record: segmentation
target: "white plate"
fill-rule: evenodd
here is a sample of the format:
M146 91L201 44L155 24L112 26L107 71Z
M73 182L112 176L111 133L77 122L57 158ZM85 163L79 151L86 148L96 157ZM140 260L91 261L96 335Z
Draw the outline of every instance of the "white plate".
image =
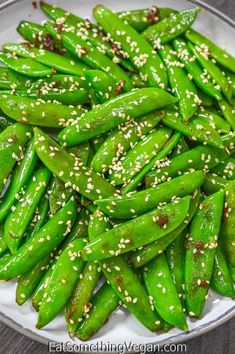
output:
M183 342L214 328L234 316L235 312L234 302L227 298L218 296L216 293L210 292L201 320L188 320L190 332L186 334L179 330L174 329L167 333L154 334L147 330L131 315L123 310L119 310L112 314L109 320L101 329L87 344L98 343L108 344L133 343L137 344L156 343L160 345L167 343ZM12 281L5 283L0 283L0 319L4 322L25 335L44 343L49 341L62 342L67 342L71 340L67 333L65 322L62 314L43 330L36 330L35 325L38 314L33 310L30 301L20 308L15 302L15 293L16 283ZM193 5L185 0L178 1L176 0L128 0L111 1L107 0L70 0L60 1L50 1L75 13L82 17L91 17L92 9L97 3L102 3L115 10L123 10L146 7L155 3L159 6L170 6L180 11ZM32 0L22 0L17 2L8 1L8 6L1 9L0 16L0 44L7 42L19 40L19 36L16 31L17 26L22 19L38 22L42 21L45 17L40 9L36 10L32 8ZM229 52L235 55L234 41L235 31L233 22L227 18L222 16L224 21L213 14L203 10L195 24L195 28L209 37L223 47L227 48ZM75 340L77 344L82 343L78 340ZM99 352L104 351L104 347Z

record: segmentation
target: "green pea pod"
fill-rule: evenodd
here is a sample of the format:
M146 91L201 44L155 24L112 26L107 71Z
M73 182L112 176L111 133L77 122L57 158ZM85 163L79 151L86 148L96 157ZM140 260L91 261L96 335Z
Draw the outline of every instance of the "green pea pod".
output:
M234 131L235 129L235 112L234 105L229 104L226 100L221 100L219 103L220 108L223 115L225 119Z
M94 262L87 262L82 270L80 279L79 279L71 297L70 298L67 304L65 313L68 330L70 334L75 334L77 328L85 315L86 315L90 308L91 303L90 302L91 297L100 277L100 274L98 264Z
M42 278L35 291L32 300L32 304L36 311L39 311L40 305L47 288L48 284L49 284L56 261L56 260L61 253L67 246L70 242L78 238L86 238L88 235L88 229L89 213L87 213L87 210L83 208L79 214L78 215L74 223L72 230L66 238L65 242L63 244L57 251L55 256L48 269Z
M210 283L211 288L221 295L229 297L234 298L235 294L233 282L233 280L230 274L228 266L225 258L221 249L220 245L218 245L215 255L214 266L212 275Z
M177 132L176 131L164 145L157 155L136 175L131 179L131 181L124 186L122 188L122 194L126 194L132 191L137 188L140 183L144 180L145 176L159 164L161 160L163 160L169 154L170 154L173 149L180 139L181 137L181 133Z
M110 167L127 151L136 143L146 134L158 124L162 117L161 112L156 111L148 114L142 117L137 120L129 122L129 121L117 128L110 133L105 141L94 156L92 160L91 165L92 169L98 172L103 173L107 172Z
M214 146L220 149L224 149L223 142L219 134L215 129L211 127L209 123L205 121L205 119L201 117L195 116L187 123L189 124L184 124L180 119L178 112L173 110L166 110L163 118L162 119L162 123L167 126L180 132L185 136L189 137L192 140L200 141L200 142Z
M34 129L35 137L34 136L36 151L39 157L52 173L58 177L68 186L70 186L78 192L91 200L96 200L101 196L103 197L113 195L116 191L114 187L108 183L105 179L88 168L83 166L79 166L79 160L70 155L46 134L41 131L37 128ZM53 148L53 155L51 152Z
M51 258L52 258L51 255L48 255L44 258L37 264L31 269L27 272L21 275L18 280L16 291L16 301L18 305L22 305L23 304L29 299L30 299L35 289L49 266Z
M234 239L235 215L235 181L231 181L226 187L224 191L225 191L225 205L222 225L221 230L221 246L228 262L233 268L235 265L235 243Z
M173 158L189 150L189 147L186 141L185 142L185 138L180 136L181 138L179 142L175 147L173 151L172 150L171 158Z
M167 75L163 64L157 53L154 53L151 46L147 42L137 31L129 25L120 19L117 14L114 13L103 5L99 5L94 8L93 13L97 21L107 33L109 33L113 39L119 42L123 50L128 53L131 61L139 72L140 72L147 82L148 82L149 86L156 87L167 88ZM126 38L130 38L127 42ZM134 46L132 43L135 43L135 48Z
M145 179L146 186L149 187L171 179L172 178L180 175L185 172L189 171L198 170L203 170L207 171L215 166L221 162L228 157L225 151L215 148L211 146L200 146L200 145L186 152L171 159L171 162L168 164L163 164L146 176Z
M73 194L73 190L71 186L66 186L60 178L53 176L51 183L50 189L48 192L48 196L50 208L50 213L54 214L62 207L60 206L64 206L69 199ZM86 167L90 152L90 147L89 143L84 143L77 146L71 147L73 148L68 149L68 151L71 155L80 159L84 166Z
M64 307L69 298L70 297L75 286L80 273L83 267L84 263L80 255L80 251L84 246L87 241L82 239L78 239L71 242L65 250L64 250L55 264L48 286L42 300L39 311L38 317L37 328L42 328L52 321Z
M41 8L59 25L61 25L60 20L62 18L64 19L63 24L63 28L67 27L69 31L76 32L77 35L87 41L88 41L102 53L106 54L108 57L112 58L115 62L119 62L123 67L129 71L133 71L134 67L133 66L127 57L126 53L123 53L116 44L113 45L107 41L107 36L101 32L96 24L92 23L87 19L82 18L75 15L61 8L55 7L46 3L42 3ZM53 38L57 39L58 34ZM47 28L47 22L44 27Z
M90 84L94 90L97 99L101 104L112 98L116 97L118 94L122 93L122 85L118 84L109 74L103 71L99 70L88 70L85 74L85 76Z
M16 253L20 245L21 241L32 218L34 212L44 193L46 189L51 176L51 172L45 167L40 167L33 175L28 184L24 194L20 198L14 206L11 213L7 217L5 222L4 231L4 237L7 244L12 254Z
M27 58L21 58L14 56L10 54L6 54L2 52L0 52L0 61L4 64L10 69L20 74L31 77L36 78L44 77L52 74L52 69L46 66L34 61L33 59Z
M207 173L206 176L205 181L202 187L204 192L207 194L212 194L220 190L221 189L225 189L225 188L229 182L225 179L213 173L214 174Z
M44 27L38 24L32 22L26 21L21 21L18 26L17 28L17 32L25 39L32 44L39 48L47 49L48 50L62 55L66 55L66 51L58 40L54 39L44 28Z
M184 305L184 300L185 296L184 292L185 286L184 282L185 248L184 246L185 242L186 230L185 230L167 247L166 252L166 257L171 275L176 288L178 294L181 300L182 305Z
M39 126L48 127L60 128L67 125L68 122L74 119L75 115L80 115L82 111L81 109L73 108L60 104L52 103L48 103L37 101L34 99L12 95L0 95L0 107L3 111L6 114L13 119L23 124L35 125Z
M167 203L176 198L181 198L193 193L198 188L202 185L205 179L205 174L201 171L195 171L197 172L188 173L161 184L158 186L150 188L128 195L98 200L95 203L104 213L114 218L123 219L129 219L133 217L133 215L141 215L155 208L161 202Z
M68 90L83 89L88 92L89 88L87 84L85 76L66 75L62 74L55 74L48 77L39 79L35 81L31 84L29 89L32 90L36 90L43 91L45 90L50 91L55 91L58 89L64 89Z
M165 236L161 238L156 240L156 241L145 246L140 249L133 252L129 254L129 262L136 268L140 267L144 265L153 259L160 254L182 233L189 223L194 215L198 207L201 198L201 194L197 191L191 199L189 210L186 218L183 223L182 223L174 230Z
M29 88L33 82L34 80L19 74L16 72L8 68L4 67L0 67L0 88L3 89L22 89Z
M219 84L218 89L220 89L229 102L231 102L232 95L232 91L227 79L222 73L218 66L211 60L210 61L209 55L207 50L208 49L203 46L196 46L194 47L191 43L187 43L190 49L196 57L199 62L203 68L207 71L212 78L217 84L218 86Z
M204 107L200 109L200 110L197 114L198 117L202 117L207 120L210 125L213 129L215 129L220 133L226 133L226 134L230 132L230 125L219 115L218 114L207 109L204 109Z
M191 51L188 45L184 40L180 38L176 38L173 42L174 49L177 51L177 55L179 59L184 65L186 70L187 70L189 79L193 79L196 85L206 94L219 101L222 97L220 91L214 87L213 81L207 71L202 69L198 62Z
M37 156L32 140L29 144L24 154L24 156L17 166L14 172L12 177L11 182L7 190L6 194L1 202L0 207L0 222L4 220L8 214L12 206L15 202L21 191L21 190L25 185L29 179L37 162Z
M26 91L27 90L20 90L14 91L14 95L16 95L22 97L26 97L35 99L39 99L47 101L56 101L61 103L65 105L75 105L73 106L85 104L89 102L89 94L85 90L75 88L77 89L70 90L62 89L58 89L58 91L52 90L46 91L34 90L30 89ZM11 91L6 90L1 92L1 94L11 94Z
M235 58L210 40L196 31L192 29L189 29L186 33L186 37L193 43L198 46L199 46L203 45L208 47L209 49L210 56L211 56L219 63L226 68L235 73Z
M131 269L125 259L120 256L116 257L113 257L100 262L99 263L105 276L120 299L134 316L147 328L153 331L157 331L160 327L160 321L158 316L152 309L147 295L136 274ZM89 238L91 242L108 229L110 229L110 224L107 218L98 209L89 223Z
M187 237L185 263L185 284L186 304L187 310L190 316L200 317L204 306L205 300L208 290L211 277L212 276L214 260L221 223L224 201L224 191L220 190L206 198L200 205L198 210L193 219L189 231L189 236Z
M201 102L201 106L206 107L212 108L215 104L215 100L210 96L208 95L202 90L198 88L198 96ZM216 87L220 90L220 87L217 85ZM207 72L206 69L205 72Z
M66 57L44 49L39 49L35 47L23 44L12 43L8 43L3 46L7 52L12 52L18 55L28 59L33 59L37 63L42 64L53 69L53 74L55 70L56 71L61 72L66 74L82 76L86 70L88 70L88 66L76 60L76 59L72 60Z
M162 44L169 42L183 33L192 25L196 18L200 10L199 8L191 8L193 9L188 9L177 13L173 13L158 23L150 27L143 32L142 35L155 49L159 47Z
M133 27L136 31L141 32L143 31L147 28L169 16L171 14L176 12L176 11L170 8L165 7L161 8L159 8L153 5L148 8L144 9L140 9L120 12L118 12L118 17L124 21L127 21L130 26Z
M172 279L165 255L163 254L153 260L144 268L143 273L143 278L147 288L148 292L152 299L155 308L162 318L169 323L173 325L186 331L188 330L186 319L176 287ZM164 298L164 301L161 299Z
M170 138L172 131L167 128L158 128L158 129L150 133L145 136L131 148L121 160L117 161L117 163L110 167L109 172L109 178L110 182L114 185L119 185L128 183L131 179L133 177L155 157Z
M231 132L222 136L223 143L226 148L226 149L228 152L228 154L233 154L235 150L234 151L235 141L235 133L231 131L229 131Z
M163 45L159 51L159 53L167 69L168 76L170 85L172 90L175 96L179 98L179 109L182 116L184 122L188 122L189 119L197 112L200 101L198 95L197 90L193 82L190 80L185 71L183 65L179 60L177 56L170 45Z
M77 329L77 333L78 337L82 340L88 340L91 336L97 332L108 319L111 314L119 305L120 299L113 290L112 286L106 282L100 289L99 289L91 300L89 313L85 319L79 324L79 328Z
M12 170L16 162L20 161L22 152L24 146L28 141L31 137L31 132L32 132L31 128L22 125L17 123L6 128L0 135L0 167L1 165L0 174L0 192L2 192L3 188L7 181L8 177ZM1 167L4 166L4 168Z
M32 268L42 259L54 249L65 237L70 231L74 221L76 213L76 203L70 200L65 207L60 209L57 214L46 223L44 227L39 230L32 238L22 245L20 249L13 255L0 267L0 279L11 279L16 277L26 272Z
M234 180L235 178L235 158L233 157L229 157L229 158L222 162L218 165L214 167L211 171L212 172L225 179L230 180Z
M35 210L34 216L33 217L26 231L26 240L27 240L31 237L38 231L39 231L41 227L45 224L48 218L49 210L48 194L44 194L43 198L42 198L37 207Z
M233 280L233 283L235 283L235 267L232 267L230 264L229 267L230 274Z
M112 77L115 82L123 82L123 90L126 92L130 91L132 87L131 82L129 77L124 70L94 47L86 41L80 38L75 34L67 32L63 32L61 35L62 42L65 47L69 51L82 62L86 64L92 68L101 70L108 73Z
M0 224L0 257L1 257L8 251L8 247L5 241L4 236L4 224Z
M136 90L120 95L115 98L110 100L86 113L79 118L76 124L70 126L61 131L58 135L58 138L61 143L65 143L69 146L77 144L95 137L112 129L128 121L130 117L137 118L170 104L177 102L177 99L164 91L156 88L145 88Z
M96 260L103 259L128 252L139 247L141 247L162 237L177 228L185 218L187 214L189 206L190 197L185 197L176 203L172 203L138 217L133 220L126 222L115 228L101 235L95 240L87 245L84 249L83 255L86 260ZM143 236L147 226L148 227L149 235L147 239Z

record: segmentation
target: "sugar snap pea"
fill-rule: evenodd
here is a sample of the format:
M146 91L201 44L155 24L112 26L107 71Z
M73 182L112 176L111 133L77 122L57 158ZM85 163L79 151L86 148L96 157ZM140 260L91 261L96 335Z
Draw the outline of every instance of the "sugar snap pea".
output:
M140 9L127 11L118 12L118 17L124 21L127 21L129 25L139 32L143 31L147 28L169 16L171 14L176 12L176 11L170 8L164 7L159 8L159 7L153 5L148 8L144 9Z
M6 261L0 268L0 279L11 279L16 277L24 273L32 268L43 258L55 248L66 236L70 232L75 218L76 212L76 204L74 201L70 200L65 207L60 209L57 214L46 223L30 240L23 244L19 250Z
M27 240L35 234L46 222L49 216L49 208L48 195L46 192L36 208L35 211L34 215L30 223L28 228L27 228L25 236Z
M177 13L173 13L158 23L146 29L142 34L143 38L145 38L154 48L158 48L162 44L164 44L172 40L180 35L186 31L192 24L195 20L200 10L199 8L191 8L193 9L188 9Z
M86 260L95 260L108 258L117 255L128 252L139 247L141 247L162 237L177 228L184 220L187 214L189 206L190 197L186 196L176 203L172 203L138 217L130 221L126 222L115 228L101 235L95 240L87 245L84 249L83 255ZM146 225L148 225L149 236L147 239L142 236L145 234L144 228L146 231ZM133 210L133 215L136 213Z
M145 177L145 182L148 186L152 185L156 185L161 182L169 180L173 177L175 177L187 171L199 170L202 169L207 171L215 166L221 162L228 157L225 151L215 148L211 146L200 146L200 145L182 154L177 156L170 160L164 161L162 165Z
M225 191L225 201L223 217L223 221L222 223L220 239L221 239L221 246L228 262L233 268L235 265L235 244L234 240L235 214L235 202L234 204L235 196L235 181L231 181L226 187L224 191Z
M8 177L16 163L21 160L21 156L23 152L23 149L25 145L31 137L31 133L32 131L30 127L27 127L19 123L15 123L5 129L0 135L0 167L1 165L0 174L0 193L7 181ZM4 166L4 168L1 167Z
M120 299L113 290L112 286L106 282L97 292L91 300L91 306L89 312L87 316L81 323L78 328L77 333L78 337L82 340L88 340L91 336L97 332L108 319L111 314L119 305Z
M162 123L167 126L180 132L184 135L188 137L192 140L197 140L203 143L211 145L216 147L220 149L224 148L222 140L219 134L203 117L195 116L186 124L180 121L180 117L179 112L172 110L166 110L164 115L162 119Z
M5 222L4 231L4 237L7 244L11 252L12 253L16 253L20 245L21 241L28 226L35 210L43 195L46 189L51 176L51 172L47 169L45 167L41 167L34 173L29 181L24 193L13 207L11 213L7 217Z
M184 64L181 63L170 45L166 44L159 49L159 53L167 69L168 77L172 92L175 96L179 98L179 106L180 112L184 121L186 122L197 112L200 101L198 95L197 90L193 82L189 78L186 73L184 69Z
M175 132L170 138L164 145L157 155L136 175L124 186L122 188L122 194L125 194L130 192L137 188L139 184L143 181L145 176L159 164L161 160L163 160L167 155L171 153L175 146L181 138L181 134L179 132Z
M208 47L209 51L209 56L211 56L219 63L226 68L235 73L235 58L230 54L226 51L218 46L210 40L201 34L196 31L192 29L189 29L185 34L188 39L196 45L199 46L204 45L204 47Z
M210 283L210 285L215 291L223 296L231 297L234 298L235 294L232 277L231 277L227 263L222 251L220 245L218 244L215 255L214 266L212 275Z
M163 64L157 53L153 51L151 46L147 42L137 31L129 25L120 19L117 14L114 13L103 5L97 5L93 11L94 16L98 22L106 32L110 34L113 39L119 42L122 49L129 54L131 62L133 63L136 68L140 72L147 82L148 82L149 86L156 87L166 88L167 84L167 75Z
M83 63L80 62L75 59L71 60L71 59L53 52L43 49L39 49L35 47L28 45L12 43L7 43L9 44L4 44L4 49L9 52L14 53L20 56L24 57L28 59L32 59L36 62L52 68L53 74L55 70L56 71L61 72L67 74L82 76L89 67Z
M91 304L90 300L92 296L94 289L98 282L100 275L98 264L94 262L86 262L82 271L81 276L78 281L75 287L71 297L66 305L66 309L65 313L68 330L70 334L74 334L79 326L79 324L90 309Z
M130 193L129 195L121 196L113 198L105 199L98 200L95 202L104 213L114 218L119 218L121 219L126 218L128 219L133 217L133 215L140 215L145 213L153 209L160 203L170 202L172 199L186 196L192 193L198 188L202 185L205 179L205 174L201 171L197 171L195 172L189 173L175 178L167 182L163 183L158 186L150 188L134 193Z
M43 297L40 307L38 317L37 328L42 328L54 319L63 308L71 295L77 280L82 269L84 264L80 254L80 250L85 246L86 240L78 239L71 242L62 253L56 263L46 290Z
M231 102L232 95L232 91L227 79L222 73L218 66L209 58L208 48L202 45L200 46L196 46L194 47L191 43L187 43L190 49L196 57L199 62L204 69L209 73L213 80L217 83L218 87L218 89L220 88L222 92L229 102Z
M165 255L163 253L150 262L144 267L143 274L143 278L147 288L148 292L152 299L154 306L162 318L169 323L186 331L188 330L186 319L177 290L173 281L167 262ZM162 297L164 297L164 301L161 301Z
M180 135L180 139L178 143L173 150L171 154L171 158L175 157L189 150L189 148L188 144L185 139L185 138Z
M61 179L66 185L68 187L70 186L78 192L92 200L96 200L101 196L103 197L113 195L117 190L104 179L104 178L82 164L80 159L76 158L69 154L52 139L48 135L36 128L34 130L35 135L34 135L36 151L39 157L52 173Z
M106 132L130 120L130 117L137 118L170 104L177 102L177 99L166 92L157 88L143 88L126 93L106 102L98 107L94 108L77 119L77 123L66 128L59 133L58 138L61 143L66 143L68 146L77 144Z
M50 187L48 192L48 196L50 208L50 213L54 214L59 210L61 206L64 206L69 199L73 194L73 190L71 186L66 187L62 180L58 177L53 176ZM90 152L90 144L88 143L83 143L68 149L68 152L74 157L76 157L80 159L82 164L87 167L87 164Z
M14 172L12 177L11 182L4 197L1 201L0 206L0 222L5 219L12 206L16 200L20 195L21 190L26 184L30 177L37 162L37 155L34 146L33 141L31 141L28 146L25 152L24 151L24 156L22 160L18 164Z
M181 38L176 38L173 42L174 49L177 51L177 55L179 59L184 65L188 73L188 77L193 80L198 87L204 92L208 95L218 100L222 98L220 90L216 89L211 77L207 71L202 69L189 47L187 43Z
M60 42L52 37L44 28L44 27L38 24L28 21L21 21L18 26L17 28L17 32L25 39L32 44L39 48L46 49L50 51L55 52L59 54L64 55L66 54L66 49L62 46Z
M170 272L178 294L181 300L182 305L184 305L184 300L185 296L184 291L185 286L184 281L184 274L185 252L185 248L184 246L185 242L186 230L184 230L167 248L165 253Z
M186 304L187 310L190 316L200 317L204 306L205 300L208 290L211 276L212 276L214 260L221 223L224 201L224 191L220 190L206 198L200 205L198 210L194 217L190 226L189 233L186 243L185 268L185 286Z
M229 182L225 179L221 177L220 177L214 173L213 174L207 173L206 176L205 181L202 187L204 192L207 194L212 194L220 190L225 188Z
M229 133L230 131L230 125L218 114L203 107L204 108L201 108L197 114L197 116L205 118L209 123L211 127L215 129L220 133Z
M30 125L34 125L48 127L60 128L67 125L67 124L75 119L75 116L80 115L82 111L81 109L69 107L61 104L43 102L31 98L15 96L16 95L5 95L0 93L0 107L8 116L17 121L23 124Z
M52 74L52 69L47 67L47 66L36 62L32 59L28 58L23 58L14 56L9 53L7 54L0 52L0 61L6 65L7 67L20 74L31 77L36 78L44 77L49 75Z
M155 111L157 112L152 112L137 119L129 122L129 121L114 130L110 133L105 141L98 150L94 156L91 163L91 167L96 171L102 173L107 172L110 167L129 149L140 139L158 124L162 116L161 112Z
M16 291L16 301L18 305L22 305L23 304L31 297L41 278L43 276L47 269L49 265L50 261L52 257L51 255L48 255L44 258L37 264L31 269L27 272L21 275L18 280Z
M6 129L6 128L14 123L14 120L13 120L5 115L1 110L0 112L0 128L2 131Z
M34 80L19 74L16 72L8 68L4 67L0 67L0 88L3 89L24 89L31 86L31 85L34 81Z
M109 168L109 179L112 184L116 185L120 185L129 182L132 177L133 177L155 157L166 143L169 139L172 133L171 129L165 128L159 128L154 131L150 132L146 135L129 150L127 152L125 156L119 160Z
M165 236L161 238L156 240L156 241L138 249L134 252L130 253L128 258L130 263L136 268L140 267L146 264L160 254L181 234L190 222L196 211L198 207L201 198L201 194L197 190L191 198L189 210L185 220L174 230Z
M211 172L216 174L221 177L228 180L234 180L235 178L235 158L233 157L229 157L228 159L216 166L211 170Z
M68 235L60 248L56 251L55 256L48 269L42 278L35 291L32 300L32 304L36 311L40 311L39 310L44 294L45 293L51 278L56 261L61 253L67 246L70 242L78 238L86 238L88 235L88 228L89 214L85 208L82 208L75 221L72 230Z

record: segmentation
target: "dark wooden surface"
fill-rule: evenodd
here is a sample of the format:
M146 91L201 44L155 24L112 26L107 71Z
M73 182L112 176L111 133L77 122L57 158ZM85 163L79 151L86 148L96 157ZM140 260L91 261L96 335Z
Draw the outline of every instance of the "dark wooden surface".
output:
M234 335L235 331L235 319L233 319L214 330L197 338L187 342L187 353L194 354L235 354L235 339ZM48 353L47 347L27 338L0 322L0 354L44 354ZM206 0L203 2L209 3L235 20L235 0ZM0 0L0 4L6 1ZM153 3L157 3L157 0L153 0Z

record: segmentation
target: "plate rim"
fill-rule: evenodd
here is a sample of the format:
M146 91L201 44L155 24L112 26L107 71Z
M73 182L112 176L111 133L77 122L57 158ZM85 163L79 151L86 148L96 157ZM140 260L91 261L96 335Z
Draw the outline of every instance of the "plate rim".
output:
M173 335L167 339L164 339L159 342L150 343L153 345L156 344L162 347L167 344L176 344L183 343L207 333L225 323L234 317L235 317L235 304L234 306L216 319L204 324L197 328L193 329L187 333L182 332L182 333ZM0 321L19 333L25 336L30 339L48 346L49 342L58 343L60 342L53 341L40 334L38 334L29 329L24 328L23 326L9 317L0 310ZM226 23L233 28L235 28L235 21L211 5L207 4L200 0L185 0L189 3L199 6L204 9L211 13L222 20ZM20 2L25 0L7 0L6 2L0 5L0 12L6 8L16 3ZM135 353L132 351L128 351L128 353ZM92 352L86 351L87 354ZM86 341L81 343L87 343ZM114 351L111 353L115 353Z

